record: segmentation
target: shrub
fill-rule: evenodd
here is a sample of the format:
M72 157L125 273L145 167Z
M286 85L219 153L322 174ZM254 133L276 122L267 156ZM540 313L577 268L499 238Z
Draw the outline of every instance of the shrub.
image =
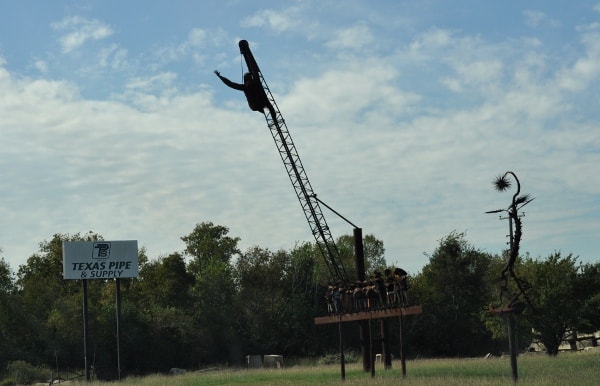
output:
M326 355L319 360L319 364L323 365L338 364L340 363L340 353ZM344 352L345 363L357 363L362 358L360 354L352 351Z
M48 370L41 368L36 367L24 361L14 361L8 363L7 370L9 377L10 378L4 381L12 381L17 384L21 384L26 385L34 383L40 381L45 381L49 378L49 374Z

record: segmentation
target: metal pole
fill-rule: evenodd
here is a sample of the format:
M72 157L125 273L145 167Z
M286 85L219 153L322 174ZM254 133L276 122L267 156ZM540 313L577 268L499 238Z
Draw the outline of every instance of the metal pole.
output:
M362 235L362 228L354 228L353 232L354 242L354 247L356 266L357 276L358 280L362 282L366 279L364 259L364 249ZM366 319L359 322L360 343L362 348L363 366L363 370L366 372L370 370L371 364L370 356L371 334L369 323Z
M118 379L121 380L121 354L120 350L121 334L120 322L121 318L121 302L120 279L116 277L115 283L116 281L116 321L117 343L117 363Z
M516 336L515 325L515 320L514 316L511 310L507 316L508 341L509 345L510 361L513 380L516 384L518 380L517 350ZM507 217L500 217L501 220L505 219L509 219L509 245L511 253L514 247L513 224L512 212L509 212ZM518 213L513 214L518 216Z
M365 268L364 253L364 249L362 235L362 228L354 228L353 231L355 255L357 276L358 280L362 282L366 280Z
M402 374L403 378L407 377L406 376L406 365L404 349L404 344L403 339L404 335L403 320L403 310L399 318L400 329L399 334L400 332L400 355Z
M85 375L86 381L90 381L90 374L88 362L88 319L87 284L87 280L83 279L82 281L83 295L83 318L84 348L84 359Z
M338 316L339 320L338 324L339 336L340 355L341 369L341 380L344 381L345 379L345 360L343 346L342 325L341 320L341 316L342 315Z
M389 345L388 332L388 324L386 319L380 319L380 326L382 345L382 358L384 365L384 369L387 370L391 369L392 365L391 356L391 352L389 348L390 344Z
M513 380L516 383L518 379L517 352L516 336L515 325L515 320L511 311L507 317L508 332L509 338L509 347L511 368ZM509 212L509 228L510 248L511 254L514 247L513 224L513 220ZM515 216L518 216L518 213L514 213Z
M370 338L369 347L370 365L371 373L371 377L375 377L375 369L374 356L373 349L372 334L371 321L371 317L368 321L369 333L369 340ZM368 312L371 313L371 311Z
M513 314L509 312L507 318L509 341L510 360L513 380L516 384L518 380L517 354L517 349L515 329L515 320Z

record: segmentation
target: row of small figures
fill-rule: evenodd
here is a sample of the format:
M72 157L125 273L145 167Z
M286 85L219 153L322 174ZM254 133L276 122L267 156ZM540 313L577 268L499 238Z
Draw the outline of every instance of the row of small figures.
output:
M346 285L342 282L335 285L330 285L325 296L329 314L338 314L358 312L408 306L408 294L407 273L400 268L396 268L393 275L389 269L385 269L385 278L379 272L375 272L374 277L364 282L358 281L352 284Z

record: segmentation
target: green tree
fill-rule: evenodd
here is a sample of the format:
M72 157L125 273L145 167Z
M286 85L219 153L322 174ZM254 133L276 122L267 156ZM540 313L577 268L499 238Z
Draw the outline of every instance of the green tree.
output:
M0 296L11 293L15 290L15 285L12 271L9 265L4 259L3 257L0 257ZM2 249L0 249L0 253L2 253Z
M197 330L195 336L198 363L211 363L229 360L237 361L241 359L236 351L237 343L230 341L233 337L232 328L235 311L233 304L235 291L232 261L240 253L238 247L239 238L227 236L230 230L226 227L215 225L211 222L204 222L197 225L189 235L181 238L186 244L185 253L190 259L188 266L188 271L194 278L194 283L190 291L193 298L193 316Z
M524 315L531 324L534 332L534 337L544 345L547 354L553 356L558 354L559 346L569 334L575 331L588 332L595 332L599 326L598 317L598 308L600 296L600 282L597 265L580 265L572 254L563 257L560 252L555 252L544 260L528 260L525 264L529 266L527 279L531 285L530 296L535 309L526 311Z
M80 298L80 285L74 281L64 281L62 275L62 241L81 240L81 235L70 236L65 234L55 234L51 240L40 242L38 252L29 257L25 265L21 265L17 272L17 280L18 294L22 300L23 310L28 316L20 329L20 333L24 338L22 345L27 355L24 359L33 364L38 364L50 361L52 357L59 356L61 363L66 362L67 366L80 365L80 363L74 363L76 356L80 359L81 355L73 355L81 352L81 339L76 349L73 339L64 340L64 334L81 337L81 327L75 328L72 322L76 317L73 313L64 313L68 310L74 311L72 307L68 307L69 298ZM80 307L77 314L78 321L82 312Z
M196 276L203 275L206 270L210 270L209 266L228 265L233 257L240 254L237 244L241 240L237 237L228 237L229 230L226 226L215 225L211 222L204 222L197 225L190 234L181 238L186 243L185 254L192 258L188 268L191 273Z
M582 264L579 268L578 275L578 279L575 285L575 295L577 299L581 299L581 305L578 309L578 316L576 326L573 327L578 332L590 334L600 330L600 263L588 264Z
M172 367L194 367L197 363L194 356L195 350L194 344L195 328L192 309L193 305L190 291L195 278L187 272L186 262L180 253L174 253L149 262L145 254L145 250L141 249L139 278L121 280L122 315L121 320L122 329L127 332L123 336L122 354L123 362L130 373L140 374L158 371L167 371ZM100 330L105 332L104 340L112 342L116 320L114 304L114 286L107 286L104 292L102 304L98 317L98 323L102 326ZM116 360L113 349L106 355L114 364ZM117 374L109 374L111 378Z
M502 272L506 265L508 258L509 251L507 250L503 256L493 255L491 258L490 266L486 275L486 282L491 283L490 292L491 290L490 308L497 308L503 305L507 302L507 292L512 293L516 293L518 289L515 283L511 281L507 283L502 277ZM491 333L494 340L501 346L504 351L508 351L508 337L507 320L505 315L484 311L482 314L482 318L487 328ZM531 330L531 324L524 318L519 317L514 318L515 326L515 333L518 349L525 350L531 343L533 338ZM526 259L517 259L512 270L520 275L528 270L528 267L522 262L527 260L528 255L526 253ZM503 291L502 287L508 284L509 291Z
M377 271L382 272L386 267L385 250L383 241L378 239L372 234L363 235L363 249L365 262L365 273L367 277L371 276ZM356 278L356 265L354 249L354 235L342 235L337 240L336 244L342 256L346 271L353 282Z
M142 307L173 307L182 309L190 306L191 299L189 292L194 282L194 277L187 270L186 263L182 255L178 253L174 253L154 261L146 263L140 270L140 276L135 286Z
M14 281L10 267L4 258L0 258L0 368L5 368L9 360L16 359L10 354L14 351L15 343L13 329L15 327L13 323L16 318L14 304L16 300L14 294L15 286Z
M476 355L488 352L492 343L491 335L482 320L482 313L487 311L491 296L490 284L487 280L487 274L492 260L489 255L477 250L467 243L463 233L452 233L440 241L439 246L429 258L429 262L417 276L413 278L411 288L411 297L417 298L413 301L423 304L423 313L414 338L424 354L440 356L453 356Z
M295 246L289 253L289 265L284 274L284 281L288 289L286 314L282 324L283 331L287 331L287 351L299 356L310 356L321 353L319 351L324 344L324 338L331 329L323 329L319 326L314 326L314 316L326 315L326 305L324 299L326 287L317 281L315 276L316 262L315 248L309 243L304 243Z
M238 288L237 307L239 311L238 330L244 342L243 351L248 352L275 352L295 356L304 356L316 353L325 335L314 327L314 316L325 313L323 300L325 289L314 281L315 257L316 251L309 242L297 246L290 252L281 250L274 252L256 246L248 249L237 261L235 269Z
M274 352L281 351L284 341L280 335L282 322L286 311L289 287L284 278L284 273L289 263L288 253L282 250L274 253L269 250L254 246L240 256L236 264L236 274L239 292L238 297L239 317L238 326L240 335L244 336L247 348L250 352Z

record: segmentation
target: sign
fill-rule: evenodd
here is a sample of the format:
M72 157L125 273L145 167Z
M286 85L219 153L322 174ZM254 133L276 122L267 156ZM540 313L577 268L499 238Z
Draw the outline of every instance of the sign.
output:
M129 278L138 277L138 264L139 266L137 240L130 240L128 241L85 241L63 242L63 275L64 279L100 279Z

